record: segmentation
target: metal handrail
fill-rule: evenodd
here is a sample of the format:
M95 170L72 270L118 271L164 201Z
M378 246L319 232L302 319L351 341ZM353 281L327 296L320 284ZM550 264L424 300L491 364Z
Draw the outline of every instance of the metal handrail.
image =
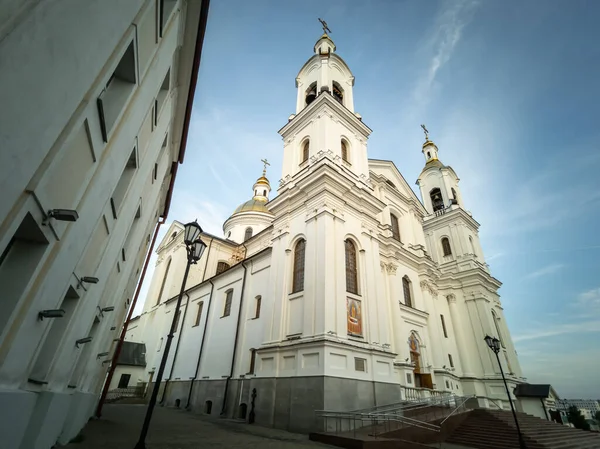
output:
M440 422L440 427L442 426L445 421L449 418L470 399L476 398L476 396L468 396L470 397L465 397L461 404L456 407L455 408L449 415Z

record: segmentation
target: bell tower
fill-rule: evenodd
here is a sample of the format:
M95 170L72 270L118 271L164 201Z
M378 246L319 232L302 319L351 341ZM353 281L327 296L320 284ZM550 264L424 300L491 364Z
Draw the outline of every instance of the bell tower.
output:
M297 97L296 112L289 117L288 122L279 132L284 141L284 153L282 173L282 182L285 183L320 159L327 157L342 166L346 172L365 181L369 175L367 156L367 140L371 131L362 121L361 115L355 112L353 97L354 76L346 63L336 52L336 45L327 33L328 28L324 25L324 31L313 47L314 54L301 68L296 78Z
M465 210L459 186L459 179L452 167L444 165L438 158L438 147L429 137L429 132L425 125L421 125L425 133L425 141L422 146L422 150L425 160L425 166L417 180L421 193L422 201L429 215L425 219L424 226L430 253L435 261L441 264L452 262L467 256L471 256L480 263L484 264L483 252L480 245L478 233L479 224L475 221L469 212Z

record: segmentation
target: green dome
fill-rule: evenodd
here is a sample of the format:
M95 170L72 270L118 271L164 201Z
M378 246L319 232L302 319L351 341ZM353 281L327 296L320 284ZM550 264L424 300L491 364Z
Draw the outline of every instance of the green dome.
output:
M232 215L239 213L246 212L261 212L266 213L272 215L272 211L271 213L266 206L267 202L262 200L252 199L242 204L238 207L236 209Z

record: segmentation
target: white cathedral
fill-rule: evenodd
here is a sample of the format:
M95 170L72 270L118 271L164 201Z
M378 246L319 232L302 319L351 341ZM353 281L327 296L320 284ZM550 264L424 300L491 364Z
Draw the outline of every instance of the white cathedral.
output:
M253 186L253 197L239 206L223 225L225 239L203 233L207 248L199 262L192 266L180 310L174 310L187 258L181 223L174 222L158 248L158 261L142 314L130 322L126 341L145 346L145 366L118 365L113 387L151 382L160 360L173 315L178 312L177 327L166 368L160 402L199 412L242 418L253 404L257 423L297 431L312 430L315 410L345 411L441 394L476 395L484 407L489 401L509 407L496 358L483 339L488 334L502 340L500 357L511 388L524 381L498 294L501 283L491 275L479 242L478 223L465 208L455 170L439 161L437 145L427 137L421 149L426 162L417 180L422 198L417 197L393 161L368 159L367 142L371 130L354 109L354 77L327 34L321 36L296 78L297 94L296 112L279 131L284 141L282 172L276 198L270 199L271 185L264 171Z

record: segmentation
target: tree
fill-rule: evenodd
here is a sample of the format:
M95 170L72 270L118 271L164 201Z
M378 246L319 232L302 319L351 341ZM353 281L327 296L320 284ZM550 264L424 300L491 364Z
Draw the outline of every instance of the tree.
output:
M581 411L575 406L570 406L567 412L568 421L573 424L575 428L586 430L590 430L589 424L581 413Z
M595 415L595 419L598 424L600 424L600 411L596 411Z

